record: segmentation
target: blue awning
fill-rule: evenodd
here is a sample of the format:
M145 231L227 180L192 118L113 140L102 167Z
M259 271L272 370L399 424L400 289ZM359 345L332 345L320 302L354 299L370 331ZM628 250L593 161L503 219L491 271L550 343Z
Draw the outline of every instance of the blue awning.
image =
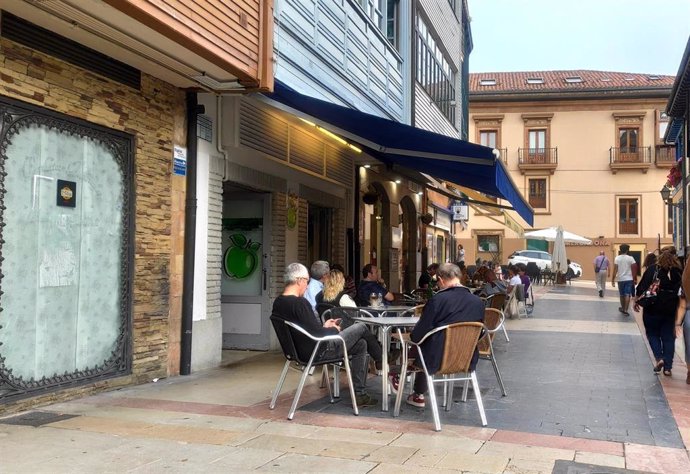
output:
M362 147L368 154L385 163L398 165L434 176L440 179L473 189L489 195L507 200L528 225L533 225L533 210L517 189L500 158L495 155L493 149L424 130L301 94L276 79L274 93L265 95L270 100L282 104L281 108L316 123Z

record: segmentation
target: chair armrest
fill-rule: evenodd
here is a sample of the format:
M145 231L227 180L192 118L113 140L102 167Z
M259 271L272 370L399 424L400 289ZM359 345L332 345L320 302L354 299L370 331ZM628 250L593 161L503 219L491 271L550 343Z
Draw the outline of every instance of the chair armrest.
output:
M285 324L293 328L314 341L318 342L331 341L341 341L344 345L344 339L339 335L330 335L318 337L311 334L300 326L290 321L284 321Z

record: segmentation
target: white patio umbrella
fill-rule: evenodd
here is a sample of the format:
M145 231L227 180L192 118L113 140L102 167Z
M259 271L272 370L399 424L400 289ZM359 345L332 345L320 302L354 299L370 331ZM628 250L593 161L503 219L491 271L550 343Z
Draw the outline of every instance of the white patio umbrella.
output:
M557 231L556 238L554 242L553 252L552 256L552 260L553 270L564 273L567 269L567 259L564 235L564 230L563 232L562 226L558 226Z
M528 239L541 240L555 242L557 238L559 228L561 229L564 242L567 243L592 244L591 240L573 233L563 230L561 225L557 227L552 227L534 231L525 232L524 237Z

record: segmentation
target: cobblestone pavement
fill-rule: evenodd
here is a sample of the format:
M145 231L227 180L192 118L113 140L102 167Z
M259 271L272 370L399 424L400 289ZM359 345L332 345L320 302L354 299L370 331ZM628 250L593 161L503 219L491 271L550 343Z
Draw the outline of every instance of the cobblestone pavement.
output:
M652 374L652 360L640 331L641 316L624 317L617 312L618 300L613 292L599 299L592 282L574 282L572 286L538 287L533 318L507 321L510 343L498 334L497 358L509 395L502 398L489 362L480 361L479 382L487 411L488 427L481 427L471 392L467 403L454 403L450 412L441 412L443 432L433 432L430 411L405 406L399 419L373 408L362 409L359 417L352 416L345 386L342 401L332 405L325 401L325 390L318 388L318 377L311 377L293 422L285 419L300 372L291 370L275 411L267 406L284 360L280 353L229 353L225 367L53 405L0 420L0 472L238 472L261 471L294 472L370 472L577 473L634 472L685 473L690 471L687 447L690 443L690 387L685 384L685 363L677 357L672 378ZM373 393L381 384L373 377L368 383Z

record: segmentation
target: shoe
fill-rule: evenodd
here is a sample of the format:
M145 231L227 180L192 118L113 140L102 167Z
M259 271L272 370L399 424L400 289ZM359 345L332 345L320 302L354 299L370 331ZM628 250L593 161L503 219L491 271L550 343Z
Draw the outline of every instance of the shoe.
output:
M620 313L624 314L625 316L629 316L629 313L626 311L621 308L623 307L619 307L618 309Z
M399 374L394 374L390 373L388 379L389 377L389 384L391 392L393 395L397 395L399 386Z
M670 376L668 377L672 376L672 372L671 369L665 369L664 368L663 373L665 376Z
M374 364L375 368L377 371L381 371L382 369L382 361L375 361Z
M378 400L372 397L369 394L365 393L364 394L356 395L355 399L358 407L365 407L374 406L378 405Z
M408 397L406 401L407 404L420 408L424 408L425 406L425 398L423 394L411 393Z
M603 297L603 290L599 290L599 297Z
M662 369L664 364L663 360L658 360L653 369L655 373L657 373L661 372Z

